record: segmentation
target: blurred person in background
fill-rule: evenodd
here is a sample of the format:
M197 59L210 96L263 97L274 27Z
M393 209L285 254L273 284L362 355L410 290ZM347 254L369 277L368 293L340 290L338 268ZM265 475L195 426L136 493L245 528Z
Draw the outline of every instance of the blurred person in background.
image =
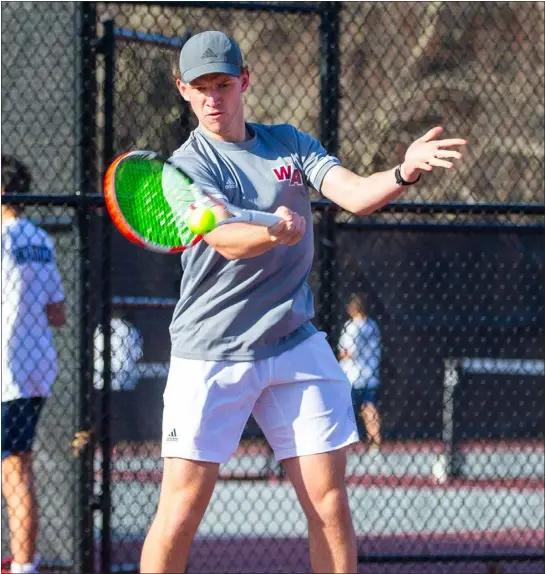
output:
M53 242L47 233L22 216L19 208L2 204L2 448L2 493L7 506L12 558L3 568L16 573L36 572L37 564L36 548L38 531L38 514L33 467L32 447L40 412L55 380L57 372L57 356L53 337L50 327L61 327L65 322L64 291L56 262ZM26 166L12 156L1 155L1 183L2 195L27 193L31 185L31 176Z
M190 37L181 50L176 84L181 95L190 105L200 124L172 157L201 188L236 205L275 213L281 220L269 229L239 222L215 228L200 243L182 253L183 274L179 298L171 324L171 362L164 395L162 454L164 465L158 509L142 550L141 573L184 572L192 542L214 490L220 464L226 462L237 448L248 417L253 414L294 487L308 523L310 562L314 572L352 573L357 571L357 549L345 482L346 446L359 440L352 411L351 388L325 336L312 325L314 313L313 298L307 280L312 265L314 246L310 192L312 187L343 208L355 214L370 214L401 195L408 185L415 184L423 172L453 167L452 158L461 159L461 153L452 149L467 144L462 138L438 140L443 128L433 128L409 146L402 165L364 178L342 167L315 138L288 124L268 125L246 122L243 98L251 79L237 43L219 31L208 31ZM222 208L213 208L219 221L228 216Z
M118 309L114 309L112 313L111 324L111 387L113 391L130 391L135 389L139 380L139 375L137 369L137 362L143 357L143 338L136 326ZM102 327L98 324L94 334L94 388L98 390L103 389L104 354L104 335Z
M379 413L376 406L380 378L381 340L379 328L376 322L367 315L364 294L352 296L347 307L347 312L350 318L344 325L342 334L339 341L338 355L341 367L345 373L352 387L352 399L356 418L360 415L364 424L371 450L376 452L380 448L381 440L381 422Z

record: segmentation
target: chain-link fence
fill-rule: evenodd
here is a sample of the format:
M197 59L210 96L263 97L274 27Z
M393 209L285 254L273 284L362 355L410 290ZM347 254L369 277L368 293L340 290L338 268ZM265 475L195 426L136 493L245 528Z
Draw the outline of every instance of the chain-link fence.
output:
M70 448L72 435L77 426L79 329L79 236L73 209L28 203L16 219L6 220L6 195L2 197L2 559L12 554L25 563L33 544L34 513L35 505L26 456L17 454L32 438L38 412L36 400L25 400L26 395L44 395L56 372L55 382L39 416L34 444L34 469L36 497L39 505L39 533L36 551L46 559L72 563L74 559L78 472ZM1 99L2 129L2 193L6 184L4 154L10 154L26 164L33 180L29 192L35 194L75 194L74 179L78 166L77 119L74 60L78 50L75 24L76 6L69 3L47 8L33 3L3 3L1 9L2 74ZM55 279L55 264L61 279L66 318L62 326L46 328L45 305L53 304L61 298ZM16 538L9 552L10 529ZM48 233L50 240L41 235L38 228ZM5 502L11 511L9 526Z
M315 264L310 280L316 301L316 324L325 331L354 389L354 411L362 441L349 449L347 480L363 572L482 572L491 561L507 572L537 572L543 570L544 526L544 243L544 3L289 3L2 3L2 149L26 163L33 177L32 195L25 202L25 216L51 234L65 294L67 324L54 331L59 374L38 423L34 451L39 519L38 549L43 567L60 565L77 572L136 570L142 543L158 501L161 472L160 445L162 401L170 350L168 327L179 288L179 260L140 250L109 229L100 198L103 169L115 155L133 148L172 154L195 126L195 119L177 91L172 73L181 47L188 37L207 29L221 29L238 41L252 77L245 104L250 122L290 123L314 136L347 167L363 175L396 166L410 142L438 123L470 143L457 169L427 176L394 204L369 217L356 217L338 210L314 194ZM255 422L250 419L236 455L222 467L220 480L191 551L188 572L309 572L305 519L294 493ZM2 521L2 557L10 555L7 519ZM6 317L4 299L13 276L3 278L2 316ZM22 196L3 197L4 206L20 205Z

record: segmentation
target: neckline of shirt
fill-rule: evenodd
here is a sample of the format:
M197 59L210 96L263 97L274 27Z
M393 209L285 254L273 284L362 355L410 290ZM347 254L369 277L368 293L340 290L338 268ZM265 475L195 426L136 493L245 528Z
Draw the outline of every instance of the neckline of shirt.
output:
M246 127L251 135L253 134L251 138L242 142L229 142L213 138L206 134L200 125L195 130L207 141L216 148L228 151L246 151L253 148L257 143L257 131L250 124L246 123Z
M13 217L1 222L2 223L2 227L8 227L24 221L26 220L26 218L18 217Z

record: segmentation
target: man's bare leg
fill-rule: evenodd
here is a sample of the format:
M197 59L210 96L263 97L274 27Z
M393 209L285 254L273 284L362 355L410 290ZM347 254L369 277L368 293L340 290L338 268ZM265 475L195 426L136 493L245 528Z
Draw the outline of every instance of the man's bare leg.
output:
M141 559L141 574L179 574L185 571L191 545L196 532L208 505L216 483L220 464L173 458L165 458L162 484L157 513L144 543Z
M345 449L330 452L287 459L283 461L287 474L295 488L300 502L308 520L310 560L314 573L338 573L357 573L357 554L356 539L351 517L345 483L346 455Z

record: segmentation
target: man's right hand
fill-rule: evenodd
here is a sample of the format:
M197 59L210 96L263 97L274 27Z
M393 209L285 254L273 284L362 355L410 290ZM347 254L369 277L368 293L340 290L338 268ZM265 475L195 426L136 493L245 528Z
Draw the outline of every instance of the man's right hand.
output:
M299 242L305 233L306 227L306 219L284 206L280 206L274 213L283 220L267 229L272 241L279 244L292 246Z
M244 259L258 256L278 245L294 245L303 237L306 227L305 218L283 206L277 209L275 213L282 221L268 228L241 222L234 222L230 224L219 226L204 236L204 240L219 253L228 260Z

